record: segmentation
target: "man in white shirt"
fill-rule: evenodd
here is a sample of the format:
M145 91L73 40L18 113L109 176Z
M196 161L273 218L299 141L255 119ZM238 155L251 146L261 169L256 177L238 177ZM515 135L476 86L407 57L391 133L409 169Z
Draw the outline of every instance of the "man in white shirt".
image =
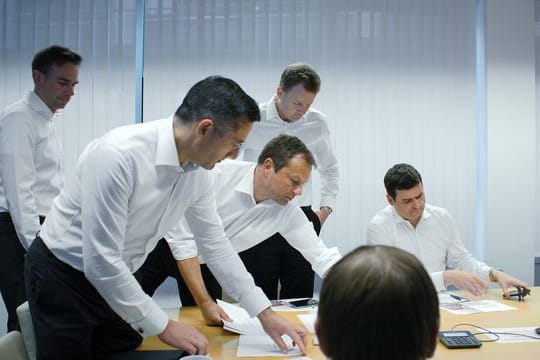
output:
M430 273L437 290L444 290L450 285L466 290L476 295L483 295L487 290L489 281L498 283L506 297L509 292L509 288L513 286L522 289L527 289L528 285L524 282L513 277L502 271L491 267L473 257L464 246L459 236L456 225L448 212L442 208L426 204L421 175L415 168L408 164L395 164L385 175L384 182L387 193L386 197L389 204L383 210L373 217L368 226L367 237L367 244L381 244L399 247L410 252L418 257Z
M55 200L40 233L29 249L25 266L27 292L35 331L38 359L107 359L112 353L136 348L144 337L156 335L164 342L192 354L207 354L208 340L193 327L174 321L144 292L133 276L162 237L184 216L196 235L197 245L220 282L252 316L257 315L267 332L284 352L287 348L280 336L287 334L305 352L305 331L286 320L271 310L269 301L255 284L226 237L216 210L214 187L208 172L218 162L237 153L259 113L256 103L233 80L215 76L200 81L189 90L181 105L172 117L142 124L120 127L91 142L81 154L76 171Z
M64 47L53 45L37 52L32 62L32 76L35 90L29 92L21 99L5 108L0 115L0 288L8 314L8 332L19 328L16 312L16 307L27 300L24 285L24 257L55 197L59 192L63 184L62 163L62 150L52 122L59 116L59 110L64 108L74 94L74 89L78 82L78 72L82 59L80 55Z
M320 177L320 207L315 213L312 209L312 186L309 180L297 202L313 225L318 235L322 226L334 207L338 189L338 171L337 160L330 139L330 134L325 115L311 107L320 89L321 81L316 71L306 64L290 64L283 72L275 95L267 102L259 105L261 112L261 121L254 126L245 143L239 159L255 162L267 142L279 134L286 134L296 136L302 140L314 155ZM314 275L310 265L299 252L289 245L280 234L276 233L267 240L241 254L244 263L253 276L256 282L271 299L283 298L312 297ZM278 282L281 286L278 295Z
M379 246L362 246L350 252L331 268L322 285L315 329L320 345L320 349L329 359L340 360L361 359L365 360L384 359L418 360L432 357L436 348L439 325L439 311L438 296L427 272L418 259L410 253L394 247L378 245Z
M322 278L333 264L341 258L337 248L328 248L317 235L311 224L297 205L295 198L300 195L315 163L313 156L302 141L296 137L282 134L271 140L265 147L259 156L257 163L231 160L227 160L216 166L212 171L216 192L218 212L222 220L226 234L239 255L260 243L276 232L280 233L293 248L297 249ZM177 249L172 255L167 246L160 244L158 251L151 254L142 268L136 275L144 290L151 295L167 276L172 276L181 281L180 272L190 292L180 291L183 306L198 304L208 324L218 325L223 314L212 299L221 298L221 288L206 266L199 267L195 238L186 221L183 220L166 235L171 249ZM204 278L204 283L201 277L201 271Z

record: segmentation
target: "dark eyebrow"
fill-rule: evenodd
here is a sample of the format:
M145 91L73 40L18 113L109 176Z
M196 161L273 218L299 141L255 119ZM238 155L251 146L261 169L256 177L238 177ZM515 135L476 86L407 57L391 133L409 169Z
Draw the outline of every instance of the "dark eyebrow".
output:
M66 78L60 77L58 77L57 80L58 81L70 83L74 85L78 84L80 82L78 81L72 82L71 80Z

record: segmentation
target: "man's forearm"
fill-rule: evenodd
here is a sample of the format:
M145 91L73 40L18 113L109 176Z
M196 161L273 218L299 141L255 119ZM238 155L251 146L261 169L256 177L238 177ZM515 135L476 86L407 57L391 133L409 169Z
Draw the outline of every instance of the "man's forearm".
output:
M190 291L197 305L200 307L207 301L212 301L212 300L205 286L201 271L198 257L194 257L187 259L181 260L177 260L177 265L181 275L186 285Z

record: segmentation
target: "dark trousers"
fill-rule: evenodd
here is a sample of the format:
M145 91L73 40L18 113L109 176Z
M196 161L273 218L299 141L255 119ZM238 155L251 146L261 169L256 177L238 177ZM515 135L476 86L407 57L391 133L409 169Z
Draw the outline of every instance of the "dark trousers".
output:
M28 252L25 267L26 286L35 334L38 360L61 359L108 359L110 355L117 352L135 349L142 342L142 337L114 312L88 280L83 273L62 262L53 255L39 237L34 240Z
M247 269L252 275L255 281L256 285L262 289L269 299L280 299L291 298L312 297L314 288L314 273L312 269L311 264L278 233L253 247L244 251L239 254ZM318 217L311 207L301 207L306 216L312 223L317 234L320 233L321 225ZM282 284L278 295L278 283Z
M192 295L183 280L171 251L165 239L161 239L155 249L151 252L143 265L134 275L139 282L142 288L148 295L152 296L157 288L164 282L166 278L170 276L176 279L179 293L181 300L183 306L195 306L196 304ZM202 264L201 267L202 276L209 294L214 299L221 299L221 288L219 284L215 279L206 265Z
M26 251L19 240L9 213L0 213L0 291L6 307L8 315L7 331L20 330L19 324L16 312L16 308L20 305L25 302L27 298L25 289L24 278L24 262ZM40 216L41 223L44 218Z

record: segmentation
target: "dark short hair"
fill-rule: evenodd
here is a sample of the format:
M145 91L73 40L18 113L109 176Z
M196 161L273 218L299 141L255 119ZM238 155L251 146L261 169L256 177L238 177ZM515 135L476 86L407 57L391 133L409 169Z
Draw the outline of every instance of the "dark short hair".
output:
M210 76L198 82L189 90L175 114L182 123L186 124L207 118L214 121L214 129L218 135L223 135L228 132L237 130L240 125L245 122L254 122L260 120L260 113L259 108L255 100L248 95L237 83L230 79L219 76Z
M34 57L32 63L32 70L37 70L44 74L48 73L53 65L60 67L66 63L70 63L79 66L82 61L82 57L68 48L62 46L56 45L52 45L37 52Z
M307 164L314 167L316 164L315 160L311 152L301 140L295 136L281 134L269 141L265 146L259 156L257 163L260 165L264 163L265 159L271 158L273 162L274 171L277 172L287 165L291 159L299 155L303 157Z
M422 183L422 179L420 173L412 166L408 164L404 163L399 163L390 168L385 175L384 180L384 184L388 195L390 195L395 201L396 194L396 190L407 190L412 188L417 185Z
M381 245L359 247L338 261L329 271L323 282L318 311L318 332L321 348L328 357L334 360L365 359L392 359L415 360L422 359L429 355L437 328L439 316L438 297L431 279L424 267L414 255L398 248Z
M306 64L300 63L296 63L287 66L283 72L281 76L280 83L280 87L286 91L298 84L302 84L305 90L316 94L319 92L321 85L321 81L319 76L317 72L312 68Z

